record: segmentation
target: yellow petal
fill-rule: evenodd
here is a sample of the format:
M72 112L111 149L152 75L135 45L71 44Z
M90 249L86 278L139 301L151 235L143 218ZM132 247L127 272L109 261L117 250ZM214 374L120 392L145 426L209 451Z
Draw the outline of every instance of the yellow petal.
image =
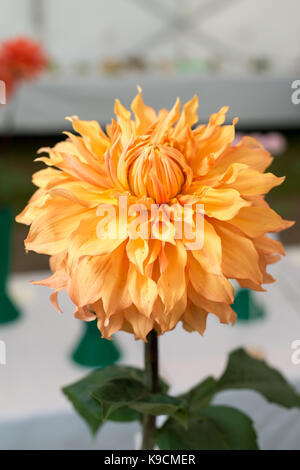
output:
M194 305L206 311L206 312L211 313L217 316L222 324L226 324L230 323L235 324L237 318L236 314L228 304L223 302L214 302L205 298L195 291L189 283L188 293L188 297Z
M136 125L137 134L140 135L144 133L153 123L157 118L156 113L153 108L145 105L142 98L142 91L139 87L138 93L132 102L131 108L135 115Z
M88 321L86 322L92 321L96 319L96 315L86 306L82 307L77 307L74 313L74 317L81 320Z
M38 189L33 195L29 201L28 205L24 208L22 212L16 216L15 220L20 223L22 223L26 225L30 225L41 213L43 208L46 204L51 198L50 194L42 189Z
M109 145L109 142L107 137L101 128L97 121L83 121L75 118L72 122L74 130L83 136L87 141L91 149L96 155L101 156L105 152Z
M194 124L198 122L198 117L197 113L198 105L198 96L196 95L183 106L183 110L179 119L177 123L174 128L174 130L171 137L177 140L182 139L185 135L187 128L191 128Z
M66 164L65 171L80 180L82 180L95 186L105 189L110 187L108 180L99 173L95 171L95 170L85 163L79 160L76 156L64 153L62 153L62 158Z
M35 185L41 188L47 188L49 184L53 184L53 182L58 183L65 180L65 179L69 177L62 172L56 169L52 168L47 168L42 170L41 170L33 174L32 181Z
M68 292L72 300L76 305L81 306L92 304L102 299L104 309L107 316L113 315L114 313L127 307L130 303L127 287L128 262L125 253L125 246L121 245L109 255L95 256L84 256L76 263L70 267L72 275L68 289Z
M162 273L157 283L159 296L162 300L165 307L165 313L169 313L182 298L185 292L186 287L185 280L185 268L187 260L187 254L182 242L181 241L177 241L175 246L167 243L164 248L164 253L168 262L166 269Z
M282 255L285 255L285 251L283 246L282 243L276 240L270 238L266 236L262 236L253 240L253 241L258 252L269 254L278 253Z
M285 229L292 226L295 222L286 221L281 218L276 212L271 209L267 207L248 207L246 208L242 208L239 212L234 218L230 220L230 224L231 224L238 228L248 236L256 238L261 236L268 232L277 232Z
M190 326L190 331L196 330L197 331L202 335L204 334L206 327L208 312L203 309L192 304L189 304L184 314L183 319L183 325L186 329L186 324L189 328Z
M144 264L147 258L149 252L149 248L148 243L147 241L141 238L137 238L139 239L133 239L129 240L126 246L126 249L129 260L133 263L140 272L142 274L144 274L145 270Z
M68 242L68 250L71 263L77 258L78 259L82 256L95 256L108 254L112 252L123 242L125 238L99 238L97 234L97 227L100 219L96 215L96 211L90 211L84 219L83 218L76 230L70 235Z
M207 272L214 274L221 274L222 252L221 244L221 240L214 228L205 218L204 221L204 243L202 249L198 250L193 250L192 253L195 258Z
M208 217L213 217L220 220L229 220L236 216L239 212L241 208L246 207L251 204L241 198L239 192L234 189L222 189L224 188L217 189L205 187L203 194L199 196L199 204L203 204L205 213Z
M131 120L131 112L124 107L117 98L115 101L115 106L114 110L117 117L118 124L119 124L122 131L122 143L124 147L127 145L130 140L132 136L134 131L133 128L133 123Z
M149 318L152 312L154 303L155 303L157 296L157 285L153 280L146 276L141 274L137 269L135 265L130 264L128 275L128 289L130 297L132 302L136 307L139 312Z
M246 237L238 233L236 229L228 224L224 223L215 223L214 226L222 241L222 265L225 276L231 278L242 278L249 279L256 283L260 284L262 281L262 274L259 267L259 256L252 241Z
M189 278L193 286L197 293L198 293L207 299L217 302L224 302L230 304L233 302L234 295L233 288L228 280L222 275L217 275L208 273L194 257L192 253L188 252L188 261L187 265Z
M252 137L244 137L239 144L235 146L229 147L220 158L217 163L215 170L219 172L224 171L233 163L241 163L245 164L254 169L260 172L264 172L267 167L272 163L273 159L270 154L263 146L258 140Z
M239 172L234 182L224 184L224 187L230 187L237 190L241 195L259 195L268 193L272 188L281 184L285 179L285 177L278 178L271 173L261 173L255 170L251 169L245 169Z
M77 228L82 218L86 216L86 209L79 205L74 204L65 199L57 197L48 201L39 214L33 221L28 235L25 241L25 246L27 250L33 250L39 253L43 253L53 255L60 253L66 249L69 235Z
M160 118L156 128L152 134L151 139L152 144L158 143L161 141L165 134L169 129L177 120L180 116L180 101L178 97L173 107L170 112Z
M145 316L140 314L136 308L136 307L132 306L124 311L124 316L131 326L134 333L136 339L141 339L146 342L146 337L153 327L153 321Z

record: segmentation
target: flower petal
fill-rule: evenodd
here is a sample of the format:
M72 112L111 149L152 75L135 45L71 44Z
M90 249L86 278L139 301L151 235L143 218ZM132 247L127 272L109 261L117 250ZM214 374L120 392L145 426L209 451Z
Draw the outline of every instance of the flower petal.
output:
M157 297L157 285L153 280L146 276L141 274L134 264L130 264L128 275L128 289L130 297L132 302L136 307L140 314L144 315L149 318L150 318L153 308L155 302Z
M268 193L272 188L281 184L285 179L285 177L278 178L271 173L261 173L258 171L251 169L244 169L238 173L234 182L224 184L224 187L230 187L237 190L241 195L259 195Z
M225 276L231 278L249 279L258 284L262 283L262 274L259 265L259 256L252 241L248 238L240 234L237 229L236 229L229 224L223 223L215 223L215 228L222 241L222 266Z
M261 236L268 232L277 232L288 228L295 224L293 222L284 220L274 211L268 207L255 207L251 206L253 207L242 208L236 216L228 222L238 228L248 236L256 238Z
M233 303L234 295L233 288L229 281L222 275L218 275L212 274L206 271L190 252L188 252L188 261L187 265L189 278L193 286L197 293L198 293L207 299L217 302L224 302L229 304Z
M25 241L25 246L27 250L34 250L35 252L53 255L60 253L66 249L68 236L77 228L82 218L86 216L86 209L79 205L74 204L67 200L66 199L57 197L57 198L47 201L43 208L33 221L28 235Z
M222 272L221 268L222 258L222 254L221 239L216 232L212 224L211 224L204 218L204 243L202 249L192 251L192 253L195 258L207 272L214 274L221 274Z
M146 337L153 327L153 321L145 316L140 314L137 309L133 305L124 311L124 316L127 321L131 326L134 333L136 339L140 339L146 342Z
M239 212L241 208L246 207L251 204L241 198L239 192L234 189L225 189L221 188L216 189L208 187L206 187L202 194L199 198L199 203L204 205L204 210L206 215L221 220L229 220L236 216Z
M185 269L187 258L187 254L183 244L181 241L177 241L175 246L171 244L167 243L163 250L168 262L166 269L162 273L157 282L158 289L158 293L165 307L165 314L169 313L182 298L186 290Z

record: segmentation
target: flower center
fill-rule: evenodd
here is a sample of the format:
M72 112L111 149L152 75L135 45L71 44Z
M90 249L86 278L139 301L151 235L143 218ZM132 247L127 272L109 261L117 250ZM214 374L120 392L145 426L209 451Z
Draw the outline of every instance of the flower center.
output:
M192 176L191 170L186 163L182 154L177 150L172 147L161 145L148 145L139 149L136 154L134 160L129 169L129 184L132 192L139 197L150 197L160 204L167 202L181 192L184 188L190 184Z

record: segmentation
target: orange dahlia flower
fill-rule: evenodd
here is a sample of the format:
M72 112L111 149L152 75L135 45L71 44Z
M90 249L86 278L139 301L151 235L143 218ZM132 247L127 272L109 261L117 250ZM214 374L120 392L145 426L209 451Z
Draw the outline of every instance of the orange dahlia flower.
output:
M266 271L267 265L276 262L284 252L281 243L267 237L266 232L277 232L291 226L292 222L285 221L267 205L264 199L265 194L284 180L264 171L272 161L271 156L256 139L245 136L238 145L232 145L235 135L235 124L224 125L227 107L212 115L207 125L194 126L198 120L197 114L198 100L196 96L185 104L181 113L179 98L170 111L163 109L158 113L144 104L140 88L131 105L133 116L117 99L115 106L116 119L103 131L97 121L82 121L75 117L70 118L76 135L66 132L67 139L51 148L40 149L49 155L37 158L49 167L34 174L33 181L38 189L16 221L32 226L25 241L26 249L50 255L50 264L53 274L50 278L35 283L53 288L52 301L59 310L56 293L65 289L76 307L75 316L86 321L97 319L102 336L108 338L118 330L125 330L144 340L152 328L160 334L173 329L180 320L186 330L204 333L208 313L216 315L222 323L235 323L236 316L231 307L235 294L229 279L236 279L241 286L260 291L264 290L261 284L273 282L273 278ZM188 206L190 224L195 228L198 206L204 208L200 213L204 235L202 246L193 248L185 234L177 238L177 219L170 209L176 204L177 209ZM151 237L133 236L137 223L137 210L141 205L146 208L146 226L158 222L156 231ZM101 231L98 227L104 212L111 208L118 223L118 235L110 238L110 229ZM121 215L120 196L126 196L128 207L127 220ZM154 206L162 209L161 213L153 215L149 208Z

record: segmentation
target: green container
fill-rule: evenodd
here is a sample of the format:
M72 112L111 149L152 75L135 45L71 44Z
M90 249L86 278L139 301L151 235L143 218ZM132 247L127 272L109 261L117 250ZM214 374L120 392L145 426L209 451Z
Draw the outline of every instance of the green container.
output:
M239 290L235 298L234 302L232 306L233 310L237 313L237 320L245 322L264 318L265 314L264 308L262 306L258 305L251 290L244 288Z
M11 235L12 217L12 213L10 209L6 207L2 207L0 210L0 324L5 324L14 321L20 317L19 311L8 296L7 289L7 283L10 265L10 249Z
M113 341L102 338L99 330L98 330L96 321L91 321L89 322L83 322L84 328L84 334L78 345L72 355L73 361L80 365L88 367L105 367L113 364L119 360L121 355L118 349Z

